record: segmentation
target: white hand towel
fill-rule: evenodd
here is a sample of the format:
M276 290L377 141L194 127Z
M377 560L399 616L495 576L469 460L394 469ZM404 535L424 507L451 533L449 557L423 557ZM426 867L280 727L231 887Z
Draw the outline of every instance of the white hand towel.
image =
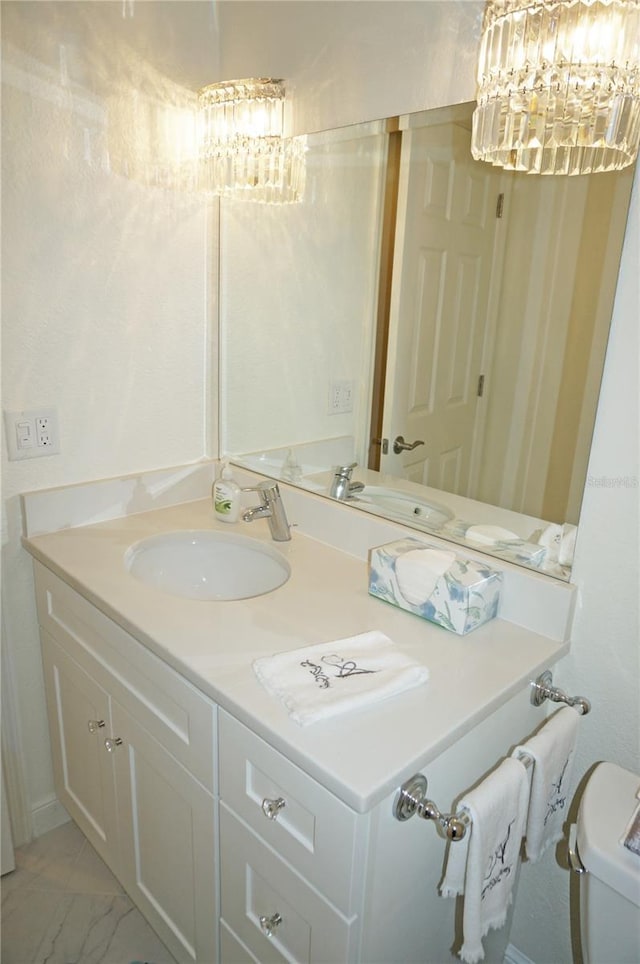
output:
M570 786L580 713L571 707L566 707L556 712L545 724L541 730L526 743L515 748L512 755L517 758L524 753L534 760L529 809L526 831L526 855L533 862L539 860L546 850L562 837L562 826L569 800L568 794Z
M377 631L371 631L359 635L258 659L253 665L256 675L265 688L283 703L294 721L304 726L326 718L368 705L424 683L429 677L428 669L402 653L386 635Z
M516 879L520 848L527 813L528 785L526 770L521 762L513 758L507 758L478 786L467 794L458 807L468 810L472 823L464 839L450 844L445 876L440 889L443 897L452 897L464 893L463 926L463 944L459 953L463 961L472 964L484 958L482 939L491 928L499 928L504 925L513 896L513 890Z

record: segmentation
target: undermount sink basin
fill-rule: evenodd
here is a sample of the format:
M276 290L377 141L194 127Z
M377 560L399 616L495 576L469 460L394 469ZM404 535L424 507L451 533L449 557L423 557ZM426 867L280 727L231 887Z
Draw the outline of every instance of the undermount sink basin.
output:
M195 600L210 601L237 600L266 594L283 585L289 579L290 567L284 556L269 545L244 536L212 530L172 532L149 537L130 547L125 554L125 566L132 575L144 583L170 594Z
M412 524L421 524L434 531L438 530L447 522L454 518L454 513L445 506L439 503L414 497L411 493L380 486L366 485L364 489L358 493L355 501L371 511L380 511L399 520L408 521Z

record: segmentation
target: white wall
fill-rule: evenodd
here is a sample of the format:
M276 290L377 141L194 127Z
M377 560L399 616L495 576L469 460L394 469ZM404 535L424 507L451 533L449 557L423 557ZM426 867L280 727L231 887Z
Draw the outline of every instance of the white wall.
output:
M3 575L10 593L7 619L23 721L31 801L46 797L50 786L34 613L29 593L28 563L18 544L17 491L200 456L203 446L207 387L201 348L205 339L202 213L180 204L175 221L169 218L170 203L124 183L99 180L79 161L67 160L64 145L28 123L34 98L9 90L2 108L9 124L17 109L28 120L3 142L3 155L18 155L11 163L20 196L4 213L4 249L16 266L4 278L12 311L5 309L5 407L57 404L65 430L62 456L5 466L5 495L8 501L4 541L9 563ZM217 78L265 73L293 79L297 101L294 122L298 130L318 129L472 98L474 61L482 5L478 3L232 3L215 5L226 32ZM556 674L558 683L593 699L594 709L583 725L578 770L583 774L594 760L605 758L638 769L638 488L638 355L639 200L637 178L630 220L581 525L575 576L582 592L571 654ZM524 868L511 940L537 964L571 961L568 920L559 910L568 892L568 874L549 853L539 865ZM172 23L176 36L191 42L188 64L201 61L203 29L197 13L210 4L180 4L181 14ZM174 4L135 4L135 15L165 19ZM154 260L170 263L165 243L174 254L170 275L155 272ZM185 62L172 47L164 56L171 68ZM118 244L130 222L137 227L126 246ZM88 425L99 425L101 435L87 437ZM161 424L164 418L173 427L166 438ZM48 164L40 164L37 153L46 153ZM31 192L38 197L37 210L30 203ZM91 440L104 437L107 450ZM39 19L46 4L37 3ZM72 191L79 203L67 202ZM152 337L159 326L160 344Z
M3 690L15 699L20 733L5 728L3 740L9 766L19 755L24 762L27 805L33 812L36 830L47 825L53 793L30 560L21 547L18 492L199 459L209 447L211 387L208 376L211 309L207 303L206 208L199 196L185 192L152 124L167 119L167 104L177 113L192 93L189 89L198 59L203 80L215 57L217 30L205 17L208 4L176 3L133 5L134 18L123 18L122 3L3 3L2 164L2 231L3 409L22 410L53 406L58 410L61 454L36 460L8 462L3 444ZM30 828L19 827L18 839Z

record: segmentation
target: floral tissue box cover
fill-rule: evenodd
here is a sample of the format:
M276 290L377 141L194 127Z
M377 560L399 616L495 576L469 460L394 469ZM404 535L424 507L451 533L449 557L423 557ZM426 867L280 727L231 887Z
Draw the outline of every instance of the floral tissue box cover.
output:
M369 593L383 600L426 619L463 636L497 615L502 581L502 573L474 560L463 557L450 550L438 548L413 538L406 538L369 550Z

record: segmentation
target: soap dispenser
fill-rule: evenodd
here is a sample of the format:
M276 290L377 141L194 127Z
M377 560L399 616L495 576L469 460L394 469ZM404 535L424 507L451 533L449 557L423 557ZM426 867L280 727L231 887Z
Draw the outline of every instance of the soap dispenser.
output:
M234 479L227 460L224 460L219 478L214 483L212 491L214 510L216 517L224 522L231 523L237 522L240 510L240 488Z

